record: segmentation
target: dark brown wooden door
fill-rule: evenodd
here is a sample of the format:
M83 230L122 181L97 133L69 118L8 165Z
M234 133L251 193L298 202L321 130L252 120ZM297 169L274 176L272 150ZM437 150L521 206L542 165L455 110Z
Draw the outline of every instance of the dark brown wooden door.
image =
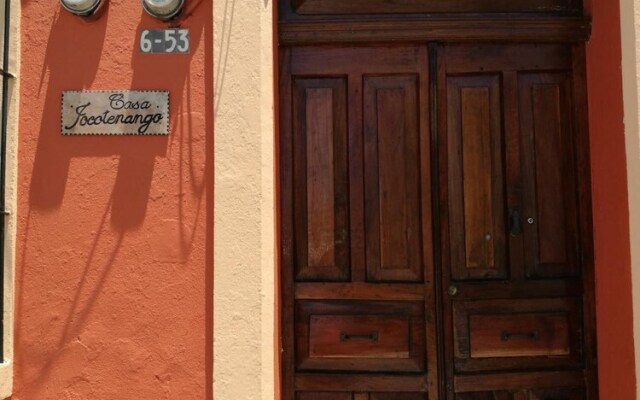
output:
M581 255L589 254L588 238L581 238L579 227L581 221L579 188L583 183L577 173L580 129L577 122L574 73L576 66L572 47L562 45L451 45L439 48L438 61L439 132L440 174L447 178L440 181L443 286L446 290L443 309L448 396L459 399L501 399L576 398L573 391L537 391L535 374L545 371L545 379L564 384L575 380L579 385L585 362L585 349L592 349L592 343L585 343L585 283L582 277ZM481 388L487 389L476 394L459 394ZM588 224L588 215L582 215L582 222Z
M398 44L373 46L301 46L281 49L280 87L282 360L283 400L563 400L596 399L593 306L593 286L585 112L583 47L558 44L476 44L418 45Z
M281 109L283 276L284 398L302 400L344 398L362 400L425 399L429 391L435 399L437 388L437 355L433 261L429 114L428 55L427 46L379 46L375 47L301 47L288 49L282 52Z

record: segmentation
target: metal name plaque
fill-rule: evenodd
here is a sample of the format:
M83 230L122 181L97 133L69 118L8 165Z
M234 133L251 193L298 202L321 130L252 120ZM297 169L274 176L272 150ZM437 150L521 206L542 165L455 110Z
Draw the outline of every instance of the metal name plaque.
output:
M167 135L169 131L169 92L156 90L142 91L123 90L119 91L62 91L61 131L62 135Z

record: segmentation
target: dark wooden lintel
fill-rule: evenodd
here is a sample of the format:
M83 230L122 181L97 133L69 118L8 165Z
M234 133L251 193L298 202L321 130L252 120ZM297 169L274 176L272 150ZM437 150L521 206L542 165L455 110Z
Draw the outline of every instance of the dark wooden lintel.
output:
M279 23L279 45L307 45L337 43L349 43L422 42L434 41L443 42L524 42L548 43L553 42L573 43L587 41L591 32L591 22L589 18L575 17L541 18L525 17L463 17L457 18L360 20L340 20L326 21L312 20L291 22L283 21Z

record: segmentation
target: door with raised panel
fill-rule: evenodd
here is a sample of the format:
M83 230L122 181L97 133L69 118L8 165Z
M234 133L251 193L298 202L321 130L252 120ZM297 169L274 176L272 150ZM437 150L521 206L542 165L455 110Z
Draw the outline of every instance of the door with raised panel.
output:
M287 399L425 400L428 395L437 399L437 355L433 261L429 114L428 55L426 46L397 45L363 47L293 47L283 51L281 61L281 161L283 256L283 390Z
M298 46L282 48L280 62L280 147L282 338L283 400L559 400L596 399L595 354L592 259L590 223L582 47L562 44L398 44Z
M443 286L446 290L443 305L445 365L448 397L459 399L555 399L584 398L575 393L589 393L590 399L596 396L591 382L586 391L560 390L544 391L539 385L584 385L584 369L592 369L593 337L584 328L592 326L592 320L585 316L585 303L590 301L588 283L583 278L589 253L589 236L578 228L589 219L578 189L586 184L578 174L580 139L578 103L575 90L579 52L567 45L450 45L441 47L438 54L439 140L440 166L440 194Z

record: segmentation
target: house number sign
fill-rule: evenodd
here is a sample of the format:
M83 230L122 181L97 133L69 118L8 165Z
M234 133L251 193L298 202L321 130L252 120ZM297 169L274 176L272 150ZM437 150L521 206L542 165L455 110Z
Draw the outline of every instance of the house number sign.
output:
M82 135L93 134L116 135L167 135L169 131L169 92L158 90L136 91L130 90L114 91L66 91L62 92L61 130L62 135Z
M190 49L189 29L183 28L181 29L146 29L141 31L140 38L140 51L143 53L188 53Z

